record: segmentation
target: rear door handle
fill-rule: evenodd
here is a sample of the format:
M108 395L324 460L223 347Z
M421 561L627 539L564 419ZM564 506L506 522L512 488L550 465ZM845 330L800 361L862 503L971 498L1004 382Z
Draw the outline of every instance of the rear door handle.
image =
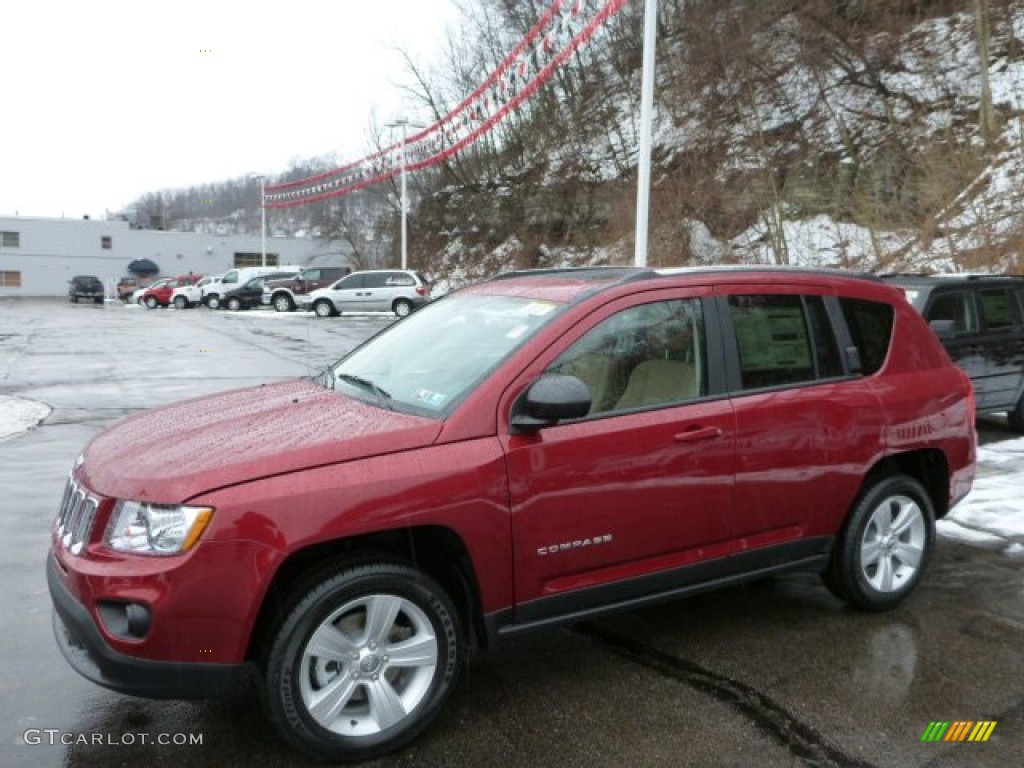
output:
M681 443L690 443L721 438L724 433L720 427L704 427L696 426L688 429L674 436L675 441Z

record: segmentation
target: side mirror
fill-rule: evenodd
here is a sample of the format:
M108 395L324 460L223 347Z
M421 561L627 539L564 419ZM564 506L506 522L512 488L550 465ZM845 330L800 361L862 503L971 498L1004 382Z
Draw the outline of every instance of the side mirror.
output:
M938 319L929 321L929 325L933 331L940 339L952 337L955 333L955 321L946 319Z
M586 384L576 376L562 375L549 375L541 378L532 384L516 404L510 424L516 432L534 432L563 420L581 418L589 412L591 405L591 395Z

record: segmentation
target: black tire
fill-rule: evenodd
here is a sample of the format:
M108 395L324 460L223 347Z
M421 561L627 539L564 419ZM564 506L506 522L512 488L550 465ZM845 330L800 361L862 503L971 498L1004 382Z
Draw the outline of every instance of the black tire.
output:
M153 296L149 296L151 297L146 298L145 302L146 306L150 309L155 309L158 305L158 300Z
M173 303L175 308L179 310L183 310L190 307L190 303L184 296L180 295L175 297Z
M313 308L314 313L319 317L332 317L337 315L337 312L332 302L326 299L321 299L314 303Z
M232 297L227 300L226 307L227 309L233 311L238 311L242 309L242 304L240 300L236 297Z
M400 318L408 316L413 311L413 304L409 301L405 299L398 299L393 302L392 308L395 315Z
M70 297L71 302L77 304L78 302L78 296L74 295Z
M1015 431L1020 432L1024 432L1024 394L1014 408L1008 412L1008 421L1011 428Z
M858 499L834 547L828 569L822 576L824 583L833 593L855 607L870 611L882 611L895 607L915 589L927 567L934 547L935 535L935 514L931 499L922 484L908 475L894 474L876 480L866 487Z
M94 298L94 303L98 305L102 305L104 303L104 299L102 298Z
M409 567L385 563L350 567L320 581L285 604L296 606L276 627L263 666L264 701L269 718L284 740L306 755L323 760L365 760L396 750L416 737L436 718L457 683L465 655L462 629L457 613L447 595L432 579ZM318 631L323 641L319 654L309 648ZM406 657L401 665L393 661L404 645ZM370 613L382 622L374 629L367 628L376 624ZM313 711L329 699L329 706Z
M216 310L220 308L220 297L217 295L211 295L204 300L208 308Z
M295 310L295 304L290 296L286 293L282 293L273 296L271 302L275 310L279 312L291 312Z

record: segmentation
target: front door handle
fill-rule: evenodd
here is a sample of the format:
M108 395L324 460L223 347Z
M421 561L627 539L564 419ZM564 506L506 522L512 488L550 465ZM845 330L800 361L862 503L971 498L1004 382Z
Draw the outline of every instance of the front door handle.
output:
M675 441L681 443L689 443L720 438L724 433L720 427L703 427L698 426L689 428L682 432L674 436Z

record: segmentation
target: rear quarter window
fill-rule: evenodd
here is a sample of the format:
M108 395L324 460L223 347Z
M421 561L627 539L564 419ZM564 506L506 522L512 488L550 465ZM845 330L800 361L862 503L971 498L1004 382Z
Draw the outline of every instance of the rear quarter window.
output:
M846 298L840 298L840 304L853 343L858 350L864 375L871 375L880 370L886 359L891 341L894 315L894 308L888 303Z

